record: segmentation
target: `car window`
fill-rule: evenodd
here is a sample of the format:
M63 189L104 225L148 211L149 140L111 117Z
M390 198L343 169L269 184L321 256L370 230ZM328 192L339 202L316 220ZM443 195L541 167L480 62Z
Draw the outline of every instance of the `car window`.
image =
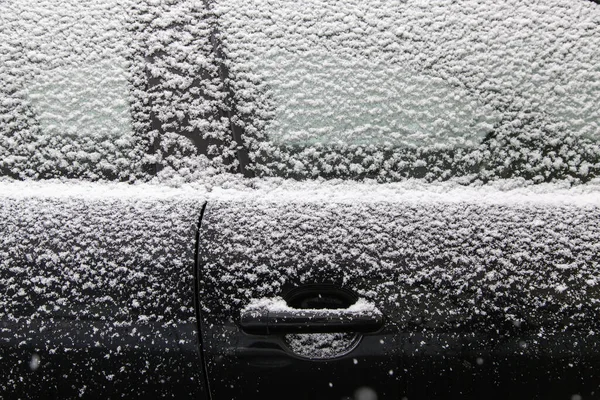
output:
M51 178L60 177L92 179L147 180L159 173L168 178L192 180L203 174L236 170L235 148L232 144L224 92L211 41L212 23L204 4L186 1L166 5L143 0L90 2L68 1L3 1L0 16L0 152L0 174L21 178Z
M0 90L2 124L0 128L2 168L6 174L30 176L48 176L60 171L66 175L86 175L90 177L114 177L135 174L140 167L137 157L131 157L136 147L133 124L129 111L129 80L127 64L127 43L125 14L117 2L111 1L99 4L20 1L3 4L2 21L0 32L3 50L0 54L3 84Z
M190 182L215 173L242 171L250 175L307 178L323 177L395 181L418 177L429 181L459 178L468 183L518 177L535 183L566 179L575 184L597 177L600 161L598 103L600 96L599 6L587 0L528 4L505 2L484 5L472 0L454 2L418 1L334 1L312 0L308 2L254 0L241 3L232 0L186 1L160 4L147 0L97 2L4 1L0 32L0 174L22 178L78 177L88 179L148 180L156 176Z
M479 142L493 129L493 124L499 121L500 115L491 107L482 104L466 90L454 87L443 79L380 62L365 57L345 58L324 52L301 55L279 55L271 59L257 59L257 69L264 73L268 92L275 106L273 117L265 127L265 133L268 140L281 145L289 144L302 146L346 144L383 146L387 144L398 146L467 145Z
M391 181L414 177L436 180L462 177L468 182L518 177L537 182L567 179L573 182L586 181L597 175L600 150L598 143L600 132L598 104L600 97L600 43L593 38L600 36L600 7L588 1L539 3L501 2L489 4L466 0L454 2L422 1L333 1L313 0L308 2L255 0L244 2L217 0L213 6L219 22L221 40L238 113L236 123L243 129L252 162L248 169L265 176L368 178Z

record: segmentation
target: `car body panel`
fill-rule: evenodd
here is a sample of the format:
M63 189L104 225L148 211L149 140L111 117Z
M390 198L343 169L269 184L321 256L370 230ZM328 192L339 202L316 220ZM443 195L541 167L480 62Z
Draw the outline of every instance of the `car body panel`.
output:
M206 398L206 393L199 351L193 287L194 249L196 230L203 201L202 197L168 194L164 190L140 186L141 193L127 186L50 184L2 184L0 207L0 350L2 377L0 398L29 397L65 398L78 396L103 398L122 396L132 398L158 393L167 396Z
M438 192L434 189L386 193L371 185L358 185L353 189L323 196L292 190L279 196L269 195L208 202L200 229L199 265L201 328L211 389L215 398L242 398L245 390L262 398L277 398L278 388L287 386L293 398L348 398L365 385L383 398L560 398L578 394L584 397L598 395L600 382L594 367L600 362L598 301L600 210L597 196L572 194L563 197L549 193L515 195L509 191L466 188ZM364 334L360 343L349 352L329 360L309 360L294 352L279 335L252 335L240 330L240 311L255 299L284 297L291 288L326 283L343 287L374 303L384 315L385 325L379 332ZM360 370L363 362L370 367Z

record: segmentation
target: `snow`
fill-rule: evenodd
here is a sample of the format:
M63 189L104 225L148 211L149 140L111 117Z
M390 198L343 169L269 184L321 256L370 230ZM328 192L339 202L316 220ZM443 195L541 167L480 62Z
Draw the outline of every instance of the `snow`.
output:
M0 269L11 272L2 275L3 286L9 289L2 298L0 317L13 320L23 317L41 317L54 310L64 317L110 318L119 321L136 321L140 316L150 315L154 321L159 314L167 320L163 323L177 323L194 318L191 289L187 287L192 277L195 232L204 196L169 195L155 189L159 196L153 196L153 191L138 187L139 192L132 196L122 196L128 190L109 189L104 196L96 185L96 195L86 196L81 187L73 194L56 191L51 186L48 191L41 190L35 195L18 194L15 198L3 192L0 210L2 217L2 247L0 255Z
M283 298L277 296L275 297L254 299L242 309L242 312L256 312L263 309L266 312L285 312L291 314L303 315L307 313L323 315L337 315L342 314L350 316L355 315L381 315L381 313L374 304L369 302L364 299L359 299L353 304L346 308L338 309L306 309L308 308L297 309L290 307Z
M534 183L562 180L578 183L593 179L600 167L600 110L600 48L600 7L587 0L507 1L488 3L477 0L444 1L422 0L364 2L355 0L310 0L301 4L290 0L151 1L145 0L30 1L3 1L0 26L0 173L19 178L78 177L93 180L149 181L155 172L165 181L193 182L239 167L231 125L241 127L251 162L247 169L263 176L367 178L394 182L413 177L432 181L464 176L466 182L484 182L519 176Z
M224 160L233 158L229 122L224 116L227 107L211 42L211 18L201 2L189 1L159 3L148 0L3 1L0 17L0 173L19 178L81 177L87 179L147 180L156 163L166 178L197 179L200 172L207 175L226 170ZM194 144L200 137L212 142L201 155Z
M183 181L192 181L204 176L226 171L233 171L237 166L229 121L227 114L230 109L225 88L221 78L220 63L215 52L215 44L212 38L215 23L213 15L206 9L205 2L190 0L157 2L149 0L130 1L133 12L129 14L127 25L131 34L131 61L130 72L133 76L132 109L138 134L152 150L153 154L146 159L147 164L158 163L161 176L168 181L177 178ZM205 150L199 151L195 145L202 140L207 143Z
M351 351L358 343L358 335L351 333L313 333L311 334L288 334L284 335L284 340L290 351L297 355L312 359L324 359L338 357Z
M542 339L550 339L555 332L574 331L595 336L598 331L599 277L600 198L597 181L572 187L566 182L530 186L523 180L497 182L493 185L465 186L458 182L425 183L418 180L387 184L334 181L295 182L278 179L213 178L202 183L167 186L160 184L94 183L78 181L0 181L0 284L7 289L0 296L0 318L21 328L0 327L1 340L27 345L29 339L45 331L54 332L62 318L80 318L81 336L67 350L80 355L78 348L100 343L100 356L88 362L124 381L128 372L100 366L100 362L133 350L132 346L167 339L170 353L197 346L193 291L194 241L202 204L208 202L200 238L205 284L215 285L215 291L201 291L201 308L215 318L279 295L281 286L323 281L324 277L357 292L363 300L353 307L369 304L384 312L389 325L405 332L433 332L458 325L485 332L523 330L543 324ZM357 343L353 335L286 335L285 344L297 355L310 358L330 358L346 352ZM145 352L141 357L149 364L142 369L149 372L181 371L180 382L192 382L180 357L155 359ZM19 387L18 367L7 375L5 388ZM50 354L64 351L49 344L38 351ZM174 332L173 338L154 337L166 327ZM42 355L39 369L47 368Z
M79 380L90 382L89 378L105 372L114 375L113 385L121 386L132 379L131 373L165 377L179 383L179 390L190 390L189 394L201 390L199 370L188 368L197 347L196 317L193 300L193 278L195 233L205 196L202 191L192 191L149 185L108 184L75 182L0 182L0 284L3 289L0 295L0 341L2 345L3 378L0 391L10 397L24 388L21 380L24 375L12 352L37 351L29 364L32 371L39 368L47 378L59 373L76 387ZM72 364L57 363L53 353L74 360ZM53 384L35 382L30 389L48 389ZM100 380L91 379L101 390L108 390ZM127 387L123 393L132 390L139 394L137 387ZM104 362L115 357L114 364Z
M518 177L537 182L568 178L578 183L596 175L600 159L599 137L600 53L600 8L588 1L526 1L508 0L491 3L474 0L446 1L431 0L362 2L358 0L312 0L300 3L290 0L253 0L247 1L215 0L213 8L218 17L220 39L227 64L237 112L234 121L244 127L255 173L302 178L319 176L368 177L386 182L415 177L441 181L453 176L466 176L471 181Z
M418 181L389 184L342 182L298 182L244 178L176 187L153 184L144 184L0 180L2 240L1 268L11 273L2 277L2 284L10 290L1 298L3 318L33 317L56 312L62 315L105 315L123 321L156 320L160 314L163 323L186 321L193 317L187 285L192 277L194 232L203 202L209 201L205 235L214 235L207 256L217 280L225 279L240 287L246 279L259 280L263 285L248 285L248 295L234 294L226 303L233 304L275 295L283 281L309 279L315 268L337 271L342 280L358 285L360 274L390 275L380 288L371 288L386 302L405 301L412 287L424 279L435 279L444 294L482 289L482 309L495 306L492 300L515 287L522 287L525 308L536 304L543 288L546 302L559 301L574 306L579 300L593 304L598 272L598 214L600 207L600 191L596 182L572 187L560 183L530 186L515 180L477 187L451 182L428 184ZM408 293L392 293L385 283L409 285ZM118 305L117 310L103 305ZM353 267L339 268L349 262Z
M136 174L140 161L130 157L135 149L135 140L129 108L127 45L125 38L125 20L127 4L117 1L61 1L3 1L0 19L0 114L0 165L2 173L20 177L47 177L61 174L91 178L106 177L124 177L128 174Z
M273 302L283 286L330 280L361 294L354 311L390 310L386 318L404 332L470 329L488 333L538 329L542 339L567 330L596 336L599 328L600 144L600 7L588 1L376 0L314 0L182 1L128 0L8 0L0 5L0 285L0 319L20 328L0 327L0 340L24 347L43 332L60 332L60 319L76 320L84 338L63 348L70 353L97 343L101 355L86 366L92 368L142 343L168 342L168 352L197 347L193 288L194 242L203 203L209 202L200 240L207 281L218 289L201 293L202 308L215 312L259 305L287 309L283 301ZM312 358L329 358L352 347L356 337L321 335L288 335L285 342L297 354ZM231 174L238 166L232 125L242 127L254 180ZM142 371L183 372L186 363L174 356L156 364L147 352ZM46 356L62 351L49 345L23 360L30 370L46 369ZM0 385L2 389L20 385L17 366ZM132 365L118 366L105 378L118 381ZM172 329L172 338L156 337L166 327ZM201 379L182 373L177 382ZM323 350L333 340L342 347Z
M516 205L521 204L541 204L549 207L563 204L576 207L599 206L600 180L596 179L583 185L571 186L567 181L533 185L524 179L499 180L488 184L467 186L460 180L430 183L415 179L394 183L380 183L373 181L356 182L343 180L315 180L298 182L293 180L279 179L231 179L225 182L209 183L211 200L230 201L234 202L255 201L286 203L381 203L391 202L420 204L425 203L472 203Z
M451 331L462 326L489 333L544 326L544 338L565 330L597 331L599 298L595 278L600 274L598 238L600 234L600 197L594 184L569 189L555 185L510 188L515 182L504 182L499 186L466 187L456 184L427 185L408 182L401 184L361 184L321 182L288 186L240 191L213 190L210 194L200 241L211 245L201 249L201 256L206 269L205 279L220 288L218 292L202 293L209 304L248 304L255 299L276 297L284 287L324 281L338 284L356 291L367 301L372 302L403 332L424 329L431 332L443 329Z

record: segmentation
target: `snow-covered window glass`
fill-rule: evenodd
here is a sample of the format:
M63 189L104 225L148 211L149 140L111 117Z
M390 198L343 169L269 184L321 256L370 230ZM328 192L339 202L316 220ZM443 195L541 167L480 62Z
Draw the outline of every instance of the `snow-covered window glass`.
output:
M130 114L129 83L125 18L126 12L114 1L39 1L20 0L3 2L0 7L0 151L2 172L12 175L38 177L61 175L86 175L91 178L112 177L130 173L140 166L132 164L131 156L135 149L134 131Z
M205 5L201 2L186 0L156 1L146 0L8 0L0 3L0 174L23 178L80 177L90 179L115 179L124 180L147 179L159 170L165 175L179 175L191 181L201 173L218 172L234 161L221 81L210 38L213 28Z
M214 0L213 5L235 108L234 124L242 130L250 158L249 169L258 174L304 178L322 176L327 177L374 178L384 182L414 177L436 180L462 176L467 181L484 181L508 177L521 177L536 182L565 179L575 182L586 181L597 175L600 165L600 6L587 0L506 0L490 2L477 0L372 0L247 0Z

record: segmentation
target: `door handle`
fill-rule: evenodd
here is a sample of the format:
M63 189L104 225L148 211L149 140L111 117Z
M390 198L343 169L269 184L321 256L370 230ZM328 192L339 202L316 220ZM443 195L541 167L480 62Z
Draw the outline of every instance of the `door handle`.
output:
M241 329L246 333L257 334L296 333L317 333L348 332L365 333L378 331L383 325L383 315L374 305L361 299L346 309L297 309L289 307L282 298L256 300L241 311L240 320Z

